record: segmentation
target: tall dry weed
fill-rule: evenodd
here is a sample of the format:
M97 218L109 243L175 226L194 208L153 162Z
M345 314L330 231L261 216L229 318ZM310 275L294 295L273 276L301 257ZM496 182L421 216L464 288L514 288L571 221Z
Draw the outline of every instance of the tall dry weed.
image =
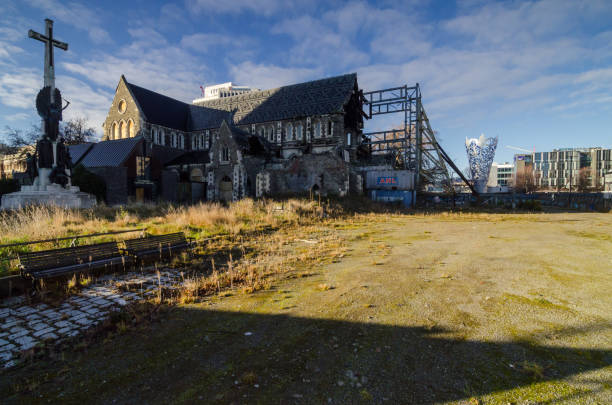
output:
M4 212L0 213L0 234L3 239L8 240L23 240L46 239L57 237L64 236L71 227L84 222L84 217L77 210L68 210L56 207L51 207L31 206L21 210Z

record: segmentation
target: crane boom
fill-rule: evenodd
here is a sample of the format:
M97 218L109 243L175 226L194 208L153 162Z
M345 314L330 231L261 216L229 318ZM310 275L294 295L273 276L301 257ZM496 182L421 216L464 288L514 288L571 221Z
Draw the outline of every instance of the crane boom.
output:
M511 149L524 152L530 153L533 151L513 146L508 145L504 146L509 149Z

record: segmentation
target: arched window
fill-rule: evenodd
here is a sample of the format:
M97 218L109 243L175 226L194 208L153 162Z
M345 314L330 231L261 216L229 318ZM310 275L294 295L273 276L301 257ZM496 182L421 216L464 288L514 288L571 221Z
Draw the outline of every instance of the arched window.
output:
M190 180L193 182L204 182L205 180L202 170L198 168L195 168L191 171L190 176Z
M128 133L130 138L135 136L135 128L134 123L132 119L131 118L128 122Z
M182 134L180 134L178 139L179 143L179 145L178 145L180 149L184 149L185 148L184 135Z
M268 139L270 142L274 142L274 130L273 126L270 126L268 129Z
M119 127L117 123L118 122L113 122L112 128L112 132L111 139L119 139L120 135L119 132Z
M321 136L321 122L317 120L314 126L314 137L316 138L320 138Z
M221 154L220 158L221 162L228 162L230 159L230 152L228 147L223 147L221 150Z
M299 123L296 125L295 134L297 140L302 140L303 132L303 127L301 123Z
M327 124L327 136L330 137L333 135L333 123L330 119Z
M127 126L125 122L125 121L122 120L119 125L119 130L121 139L122 138L127 138Z
M346 138L346 144L347 146L351 146L351 133L349 133L351 132L347 133Z
M294 138L293 126L290 122L286 127L286 141L292 141L296 138Z

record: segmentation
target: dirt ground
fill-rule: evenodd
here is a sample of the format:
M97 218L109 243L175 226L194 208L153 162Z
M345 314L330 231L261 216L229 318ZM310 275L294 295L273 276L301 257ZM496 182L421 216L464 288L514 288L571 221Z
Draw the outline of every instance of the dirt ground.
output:
M246 294L236 291L206 298L204 302L166 308L158 321L101 338L85 347L78 346L0 374L0 398L7 403L31 402L104 403L347 403L550 404L612 404L612 214L565 213L561 214L499 214L373 215L354 221L338 221L318 232L339 235L347 250L343 257L280 275L269 290ZM293 243L288 249L307 249L318 241L316 232L306 239Z

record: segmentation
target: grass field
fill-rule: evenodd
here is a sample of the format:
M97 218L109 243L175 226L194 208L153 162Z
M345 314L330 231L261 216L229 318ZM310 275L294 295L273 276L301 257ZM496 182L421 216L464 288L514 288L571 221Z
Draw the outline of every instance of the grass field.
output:
M232 224L238 229L256 229L258 221L272 224L268 232L253 233L242 240L242 250L230 262L218 259L217 272L238 271L243 275L220 284L212 282L208 255L182 265L201 266L201 274L184 295L168 304L153 303L117 318L86 340L46 352L30 364L0 373L0 398L6 403L92 403L314 403L585 404L612 403L612 214L563 213L559 214L406 214L390 213L324 215L313 206L295 203L295 209L276 212L259 207L246 226L238 215ZM186 213L175 213L174 222L163 225L211 234L204 222L199 229ZM171 212L153 219L139 219L133 223L164 221Z

